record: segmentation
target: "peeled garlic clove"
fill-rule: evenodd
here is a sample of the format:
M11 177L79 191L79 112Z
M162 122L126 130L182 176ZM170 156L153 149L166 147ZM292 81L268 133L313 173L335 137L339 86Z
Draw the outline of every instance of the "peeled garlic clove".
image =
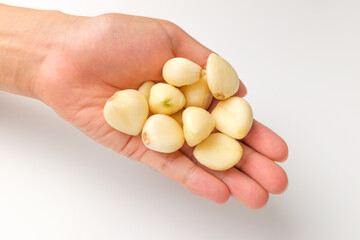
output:
M163 67L163 71L162 72L164 80L168 83L174 86L180 87L185 85L189 85L194 83L200 79L202 74L202 69L200 66L193 62L187 59L178 57L177 58L173 58L167 61Z
M182 127L183 127L183 123L182 116L184 109L180 110L177 112L169 116L171 117L178 122L178 124Z
M184 95L186 99L186 103L185 107L189 107L191 106L198 107L206 109L210 106L211 103L213 98L212 94L209 89L206 78L206 74L198 81L193 84L181 87L180 89L181 91Z
M127 134L135 136L140 133L145 122L148 116L149 111L147 102L143 95L141 95L138 91L131 89L116 92L113 96L108 99L103 110L104 117L106 121L109 125L117 130Z
M252 125L253 121L253 113L251 107L246 100L240 97L232 97L224 101L220 101L217 105L213 110L211 114L215 119L216 125L216 129L225 134L229 136L237 139L241 139L245 137L249 131Z
M143 83L138 90L145 98L148 102L149 100L151 87L155 85L155 83L151 81L147 81Z
M229 63L219 56L213 53L211 53L208 58L206 68L206 72L208 85L210 90L215 98L219 100L223 100L228 98L234 95L237 91L239 87L239 77L234 69Z
M192 147L198 144L210 135L215 126L215 121L211 114L202 108L196 107L189 107L184 110L183 115L183 124L184 134L187 144Z
M175 88L175 87L165 83L159 83L154 85L151 89L150 93L149 102L150 111L155 114L161 114L170 115L180 110L185 106L186 100L184 96L179 89Z
M216 170L226 170L232 167L239 162L243 154L243 150L239 142L232 138L221 133L213 133L207 138L195 147L193 154L196 159L203 165L211 169Z
M169 116L161 114L155 114L148 118L143 128L142 135L142 140L146 147L157 152L168 153L174 152L181 148L184 143L184 137L182 129L178 123L174 119Z

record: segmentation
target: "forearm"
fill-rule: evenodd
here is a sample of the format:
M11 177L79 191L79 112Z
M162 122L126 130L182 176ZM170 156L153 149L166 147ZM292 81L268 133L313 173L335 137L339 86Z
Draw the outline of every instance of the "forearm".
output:
M61 44L63 34L61 34L72 20L71 16L66 15L55 11L44 11L14 7L0 4L0 90L6 91L26 96L37 98L35 88L37 76L44 60L54 44Z

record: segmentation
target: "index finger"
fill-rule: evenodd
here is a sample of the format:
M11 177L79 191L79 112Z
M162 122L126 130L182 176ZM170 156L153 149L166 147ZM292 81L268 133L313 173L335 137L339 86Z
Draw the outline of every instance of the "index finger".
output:
M265 126L254 119L253 124L249 132L245 138L240 140L258 152L271 159L275 161L282 162L286 160L288 155L288 147L285 141L278 135L270 129Z

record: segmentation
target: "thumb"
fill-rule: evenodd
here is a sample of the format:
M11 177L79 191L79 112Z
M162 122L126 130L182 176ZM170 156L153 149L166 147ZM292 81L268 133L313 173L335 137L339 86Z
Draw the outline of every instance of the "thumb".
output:
M206 67L206 62L208 57L212 51L193 38L182 29L173 23L171 22L162 22L163 27L167 32L172 42L172 50L175 57L181 57L186 58L196 63L200 66L205 69ZM242 97L246 95L247 91L246 87L240 80L240 84L239 89L235 95Z
M212 51L204 46L188 34L182 29L175 24L174 23L165 21L162 24L170 39L172 43L172 50L175 57L181 57L186 58L198 64L205 69L206 61L208 57Z

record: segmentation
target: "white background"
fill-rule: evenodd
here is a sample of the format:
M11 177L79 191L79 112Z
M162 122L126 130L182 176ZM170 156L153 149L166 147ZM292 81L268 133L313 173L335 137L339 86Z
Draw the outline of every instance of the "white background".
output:
M14 5L46 9L56 9L70 14L94 16L101 13L114 12L149 16L171 20L183 28L201 42L227 59L236 69L248 88L248 101L252 104L256 118L272 128L288 141L290 152L288 161L282 164L289 176L289 189L282 195L272 195L267 206L260 210L250 210L232 199L224 205L217 205L192 195L181 187L148 167L127 159L95 143L69 124L63 121L45 105L35 100L0 92L0 240L17 239L55 240L74 239L243 239L360 239L360 127L360 1L289 1L271 0L254 1L136 0L65 0L52 2L43 0L8 0L2 2Z

